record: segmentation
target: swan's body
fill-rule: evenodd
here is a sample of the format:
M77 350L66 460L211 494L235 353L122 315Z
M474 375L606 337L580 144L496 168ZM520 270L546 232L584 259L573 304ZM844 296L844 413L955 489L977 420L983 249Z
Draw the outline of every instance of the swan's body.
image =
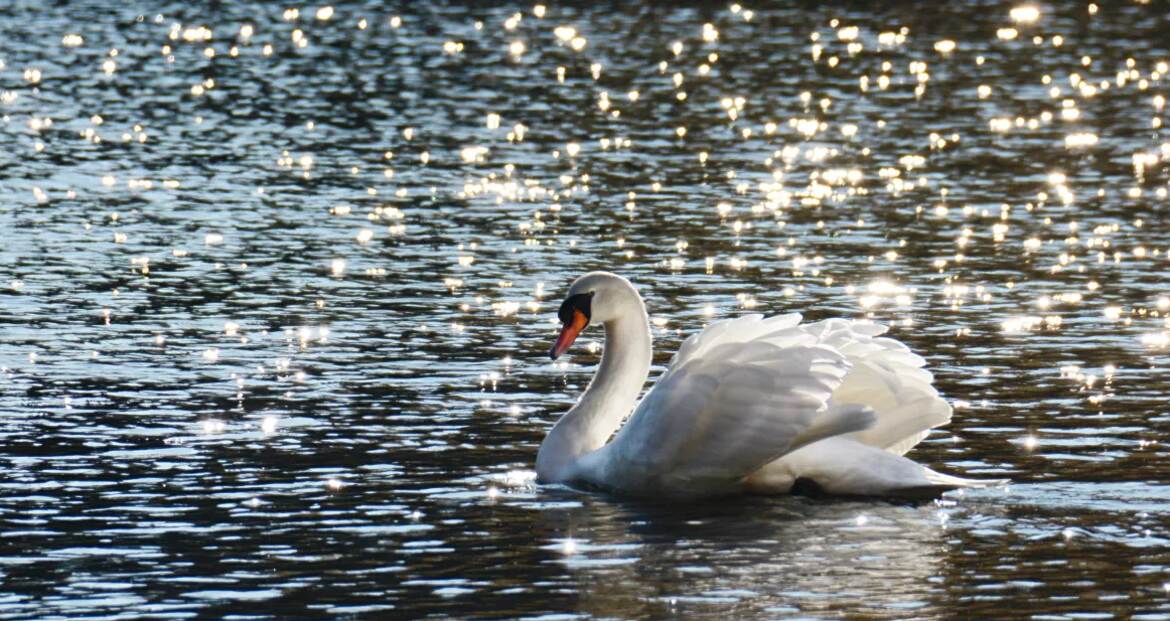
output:
M902 456L934 428L951 420L951 409L934 388L922 359L896 340L880 337L886 328L874 323L835 319L802 325L799 313L765 318L757 314L715 323L685 341L658 382L634 408L651 364L651 340L647 314L640 296L629 281L610 273L592 272L574 282L560 314L565 325L552 353L558 357L589 323L603 323L606 341L599 369L577 404L558 421L540 447L535 468L542 482L580 483L626 494L646 496L705 496L742 493L789 494L798 484L828 494L902 496L935 495L949 489L991 484L939 474Z

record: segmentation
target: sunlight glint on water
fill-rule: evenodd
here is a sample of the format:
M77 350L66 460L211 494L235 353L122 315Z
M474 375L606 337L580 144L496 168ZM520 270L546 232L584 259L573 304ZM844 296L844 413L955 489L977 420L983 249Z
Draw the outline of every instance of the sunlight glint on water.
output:
M61 7L19 0L0 19L11 35L0 40L0 226L0 412L1 618L88 617L147 611L159 617L523 617L569 613L598 617L863 617L1170 616L1165 358L1170 347L1170 235L1165 227L1170 141L1164 134L1170 16L1156 3L842 6L486 5L168 5L162 14L90 2ZM570 357L547 361L560 295L576 274L606 268L632 277L649 302L659 372L683 338L714 320L754 312L872 318L926 358L957 414L911 455L938 469L1014 481L1009 488L953 495L923 506L753 498L692 506L656 506L535 484L531 468L541 437L584 387L601 353L601 333L588 331Z

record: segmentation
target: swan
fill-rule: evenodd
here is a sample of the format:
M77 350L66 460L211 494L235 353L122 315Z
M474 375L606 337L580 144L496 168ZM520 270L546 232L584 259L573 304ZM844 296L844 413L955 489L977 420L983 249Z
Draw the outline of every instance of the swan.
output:
M937 393L923 359L902 343L882 335L887 327L867 321L833 319L803 324L799 313L767 317L757 314L716 322L686 339L659 380L634 407L651 367L651 334L645 304L630 280L610 272L591 272L573 282L557 314L563 326L549 353L553 360L566 352L585 327L601 323L605 334L603 355L596 373L577 403L554 424L539 448L535 466L538 482L586 486L624 495L648 497L703 497L744 493L763 494L809 493L832 495L930 498L950 489L996 485L1004 482L972 480L938 473L903 456L934 428L950 421L953 409Z

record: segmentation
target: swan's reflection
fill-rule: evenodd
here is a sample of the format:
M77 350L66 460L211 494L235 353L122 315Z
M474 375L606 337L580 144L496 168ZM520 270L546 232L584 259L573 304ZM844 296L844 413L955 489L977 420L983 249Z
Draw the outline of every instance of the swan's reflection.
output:
M862 614L868 617L904 618L909 614L930 616L939 604L945 528L937 505L894 505L877 502L816 501L798 498L739 498L699 505L655 505L616 501L600 496L588 496L579 507L544 511L551 561L567 567L580 597L578 611L602 618L671 614L688 617L698 614L734 614L737 618L782 615Z

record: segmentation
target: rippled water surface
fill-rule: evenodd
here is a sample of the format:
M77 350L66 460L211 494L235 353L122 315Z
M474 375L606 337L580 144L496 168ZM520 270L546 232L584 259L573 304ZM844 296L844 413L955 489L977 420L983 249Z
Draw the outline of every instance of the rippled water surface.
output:
M131 3L14 1L0 12L0 618L794 618L1170 618L1170 483L1167 472L1170 231L1167 227L1169 12L1164 3L872 3L777 5L558 4L348 3L331 7L229 2ZM928 359L956 417L910 454L942 471L1014 482L920 505L755 497L683 506L636 503L531 482L538 442L588 382L599 356L596 330L564 362L547 361L557 304L572 277L599 267L632 277L652 309L658 373L683 338L714 319L755 312L875 318Z

